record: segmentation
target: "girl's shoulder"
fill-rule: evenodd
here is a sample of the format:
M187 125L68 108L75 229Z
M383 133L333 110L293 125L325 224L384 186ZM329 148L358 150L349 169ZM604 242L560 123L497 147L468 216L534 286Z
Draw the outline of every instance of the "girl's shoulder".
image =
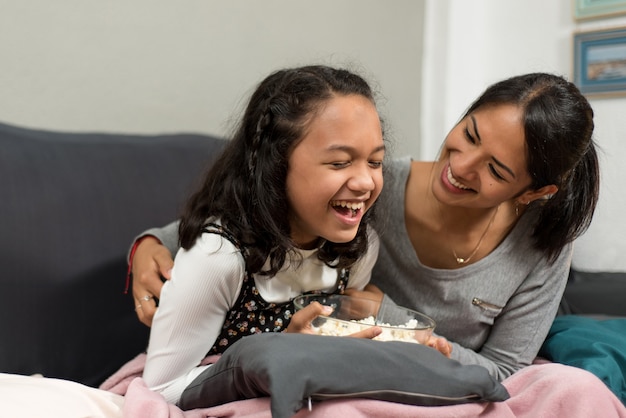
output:
M184 271L186 275L190 276L207 277L213 277L212 281L221 278L225 280L229 280L233 277L241 278L245 273L245 261L241 252L237 246L224 236L210 232L203 232L197 239L194 245L187 250L181 248L176 256L174 266L180 271Z
M231 264L236 264L243 263L243 257L238 240L231 232L222 227L221 223L217 220L211 219L205 226L202 232L192 247L186 251L191 259L205 263L213 264L216 269L222 267L224 263Z
M220 237L228 241L234 246L240 250L241 246L239 239L228 229L222 226L219 221L214 221L212 222L208 222L203 229L202 233L201 238L204 237L204 240L211 242L219 241L219 239L212 239L218 237Z
M195 245L208 252L222 252L220 253L240 252L240 248L237 240L230 236L209 230L210 231L204 231L197 240Z

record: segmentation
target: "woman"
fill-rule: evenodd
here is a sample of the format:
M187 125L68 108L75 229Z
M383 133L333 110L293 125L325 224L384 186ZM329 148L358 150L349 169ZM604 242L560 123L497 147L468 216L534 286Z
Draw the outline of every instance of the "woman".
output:
M466 364L481 364L500 381L533 361L545 338L556 313L566 283L571 260L572 242L589 226L598 198L599 183L598 162L593 139L593 112L588 102L575 86L561 77L542 72L513 77L490 86L469 108L444 141L439 159L434 162L412 162L408 157L391 162L380 199L382 219L375 227L381 237L380 253L372 274L372 283L386 295L385 300L424 312L436 320L438 334L452 342L452 358ZM161 284L157 272L168 278L177 227L173 225L161 230L149 230L132 258L133 294L139 300L148 295L138 312L139 318L148 325L155 308L151 295L158 296ZM367 290L382 298L382 293L372 286ZM159 240L169 246L169 250L159 244Z
M453 342L452 357L464 363L481 364L500 380L533 361L553 321L567 280L572 254L572 241L584 231L591 220L598 197L599 181L597 156L592 138L594 112L574 85L557 76L546 74L529 74L502 81L490 87L469 108L444 141L438 162L413 162L406 158L393 161L381 198L382 210L387 216L385 226L377 225L381 241L379 258L372 275L372 282L397 303L420 310L436 319L438 333Z

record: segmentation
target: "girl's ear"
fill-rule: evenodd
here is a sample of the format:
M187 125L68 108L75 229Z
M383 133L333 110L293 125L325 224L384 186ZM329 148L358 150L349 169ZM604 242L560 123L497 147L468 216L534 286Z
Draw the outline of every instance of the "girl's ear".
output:
M522 205L527 205L532 202L539 199L548 199L558 191L558 187L555 185L548 185L535 190L529 190L525 192L516 199L516 203L517 202Z

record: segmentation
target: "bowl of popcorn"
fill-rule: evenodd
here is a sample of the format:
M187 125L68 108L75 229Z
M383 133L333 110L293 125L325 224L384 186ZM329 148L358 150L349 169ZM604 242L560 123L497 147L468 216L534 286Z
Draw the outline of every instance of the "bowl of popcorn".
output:
M432 334L435 327L435 321L426 315L406 308L388 303L382 304L378 301L363 298L337 294L325 295L310 294L312 295L300 295L293 300L296 311L301 309L313 302L332 307L333 311L327 316L320 316L313 320L312 325L313 332L319 335L344 336L350 335L376 325L382 329L382 333L373 339L384 341L403 341L424 344Z

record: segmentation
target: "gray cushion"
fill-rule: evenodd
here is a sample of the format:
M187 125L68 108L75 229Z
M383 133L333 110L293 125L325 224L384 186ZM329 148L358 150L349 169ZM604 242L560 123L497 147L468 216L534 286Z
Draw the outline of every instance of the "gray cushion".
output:
M310 397L319 400L346 397L366 398L418 405L438 406L480 401L501 401L510 398L506 388L490 376L485 368L477 365L463 365L444 356L432 348L417 344L402 342L386 342L345 337L320 336L303 334L267 333L245 337L233 344L216 363L199 375L183 392L179 405L183 410L213 406L233 401L271 395L272 418L290 417L303 407L303 402Z

